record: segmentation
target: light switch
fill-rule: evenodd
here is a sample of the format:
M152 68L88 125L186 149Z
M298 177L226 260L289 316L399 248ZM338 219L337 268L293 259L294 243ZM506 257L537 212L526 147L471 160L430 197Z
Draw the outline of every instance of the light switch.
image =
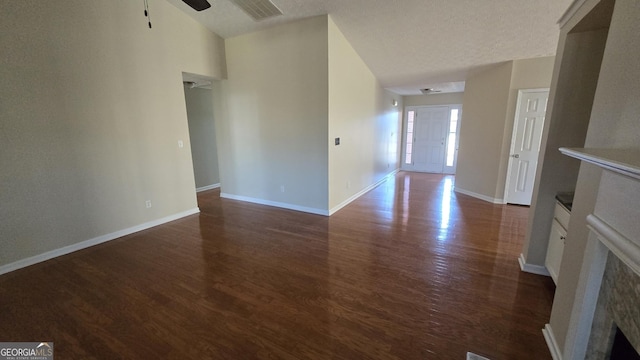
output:
M336 147L338 145L340 145L340 138L338 137L339 138L335 138L335 143Z
M178 140L178 146L179 148L183 148L184 146L183 142L182 140Z

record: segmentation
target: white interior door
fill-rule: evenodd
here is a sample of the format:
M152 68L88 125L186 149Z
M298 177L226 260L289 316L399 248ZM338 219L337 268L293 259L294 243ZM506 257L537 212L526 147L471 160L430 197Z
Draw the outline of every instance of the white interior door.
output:
M428 107L417 109L414 130L413 153L413 170L416 171L439 173L443 172L445 157L445 144L448 131L450 109L447 105L442 107Z
M530 205L532 196L539 153L542 133L549 93L549 89L538 89L534 90L519 90L518 99L512 139L505 194L506 203L525 205Z

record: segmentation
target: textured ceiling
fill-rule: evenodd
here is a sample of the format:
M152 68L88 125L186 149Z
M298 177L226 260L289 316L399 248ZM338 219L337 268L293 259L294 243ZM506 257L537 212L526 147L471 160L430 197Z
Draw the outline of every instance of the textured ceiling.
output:
M271 0L285 15L257 22L228 0L210 0L212 7L198 14L180 0L166 0L222 37L227 38L255 31L277 24L328 13L371 70L386 88L403 95L420 94L419 88L434 88L450 86L450 82L464 81L470 71L488 65L510 60L553 55L556 49L559 32L557 21L573 0Z

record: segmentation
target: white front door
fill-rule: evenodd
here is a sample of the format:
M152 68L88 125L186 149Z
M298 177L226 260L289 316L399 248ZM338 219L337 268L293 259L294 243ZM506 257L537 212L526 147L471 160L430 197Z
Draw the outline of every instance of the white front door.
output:
M427 107L419 109L416 114L416 120L414 133L413 154L413 170L418 171L436 173L442 173L443 171L445 156L445 143L447 134L449 119L449 107Z
M538 89L534 90L519 90L518 98L511 148L506 184L505 197L507 203L525 205L530 205L534 184L543 127L549 93L549 89Z

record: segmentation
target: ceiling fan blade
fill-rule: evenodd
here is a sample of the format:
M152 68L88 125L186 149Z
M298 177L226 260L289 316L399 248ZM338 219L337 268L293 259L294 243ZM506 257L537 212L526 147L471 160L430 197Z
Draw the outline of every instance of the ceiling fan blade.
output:
M185 3L197 11L202 11L211 7L211 4L206 0L183 0L184 4Z

